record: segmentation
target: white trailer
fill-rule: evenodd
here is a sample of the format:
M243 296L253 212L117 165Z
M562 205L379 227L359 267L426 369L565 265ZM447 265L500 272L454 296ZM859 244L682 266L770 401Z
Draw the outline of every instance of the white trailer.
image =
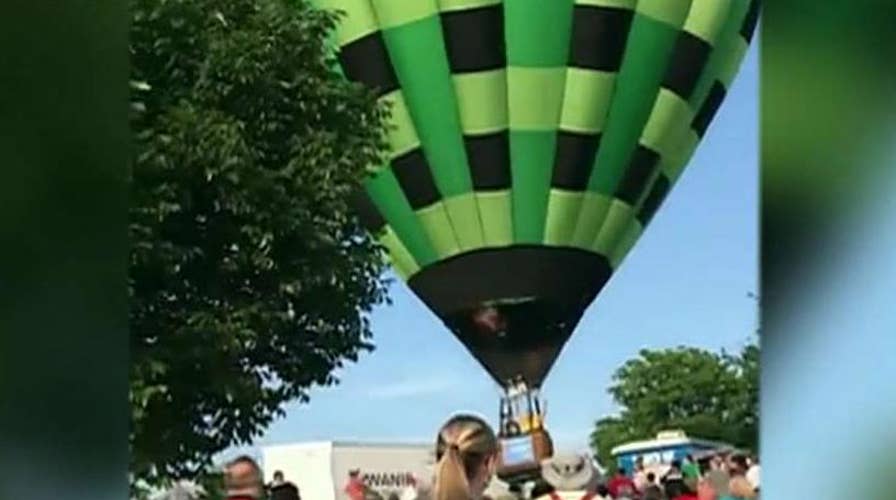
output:
M406 487L414 482L428 483L432 474L435 458L432 444L367 443L334 441L323 441L269 446L262 448L262 463L266 482L271 482L275 471L283 471L286 480L293 482L299 489L303 499L314 500L349 500L344 491L351 470L358 469L366 484L386 498L393 492L401 494Z

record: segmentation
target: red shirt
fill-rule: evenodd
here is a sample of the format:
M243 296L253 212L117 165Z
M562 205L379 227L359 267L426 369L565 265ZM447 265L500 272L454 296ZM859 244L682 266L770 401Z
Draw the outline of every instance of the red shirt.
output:
M349 481L344 490L351 500L363 500L365 488L362 480L354 479Z
M637 491L636 487L633 481L626 476L616 475L607 483L607 488L611 496L615 498L623 495L630 497L634 495Z
M693 493L684 493L672 499L673 500L699 500L697 494Z
M718 500L718 495L709 482L705 480L701 480L698 484L697 491L697 496L698 500Z

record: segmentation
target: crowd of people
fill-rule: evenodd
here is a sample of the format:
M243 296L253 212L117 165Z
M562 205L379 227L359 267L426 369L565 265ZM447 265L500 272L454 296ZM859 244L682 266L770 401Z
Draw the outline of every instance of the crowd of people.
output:
M499 440L490 426L481 418L471 415L457 415L447 421L438 432L436 442L436 462L432 483L426 487L418 485L401 493L396 492L385 498L366 486L358 471L354 471L343 493L351 500L680 500L758 500L760 487L760 467L757 457L732 453L708 452L696 457L691 455L663 466L646 466L640 458L630 470L617 466L610 475L603 476L589 457L578 455L558 455L541 463L540 478L523 491L518 485L497 493L493 492L493 480L499 461ZM228 500L297 500L301 498L299 488L285 479L281 470L274 473L274 481L268 485L263 485L261 470L257 463L249 457L239 457L226 466L225 481Z
M696 459L690 454L683 461L673 460L662 475L648 470L641 461L636 462L634 470L629 472L622 468L617 468L612 476L598 493L600 497L608 499L657 500L755 500L759 498L760 486L760 466L757 457L738 454L708 452Z

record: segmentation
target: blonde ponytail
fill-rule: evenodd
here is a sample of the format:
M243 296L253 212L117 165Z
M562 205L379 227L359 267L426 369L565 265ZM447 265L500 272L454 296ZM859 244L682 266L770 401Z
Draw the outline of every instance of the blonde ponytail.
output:
M469 500L471 497L469 482L463 461L458 446L451 444L448 448L439 461L436 469L435 482L433 490L433 500Z
M436 450L437 461L433 489L433 500L469 500L478 496L482 492L474 492L471 488L471 481L480 472L482 468L497 452L497 439L493 431L483 419L470 415L460 415L452 418L443 426L437 437Z

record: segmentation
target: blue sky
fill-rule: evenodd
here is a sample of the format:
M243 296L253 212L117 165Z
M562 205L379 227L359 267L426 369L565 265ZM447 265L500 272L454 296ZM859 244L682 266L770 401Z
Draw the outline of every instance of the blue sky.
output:
M687 345L713 349L737 350L750 339L756 323L756 304L746 293L757 290L758 248L758 56L754 43L728 97L687 170L625 262L588 311L548 377L542 392L548 401L547 425L560 449L567 451L585 450L594 420L617 411L606 390L614 370L641 349ZM340 371L341 385L313 391L310 404L288 406L286 417L274 423L256 445L312 440L430 441L442 421L454 411L474 411L496 420L499 389L465 350L399 279L390 287L394 305L378 308L371 317L377 350Z

